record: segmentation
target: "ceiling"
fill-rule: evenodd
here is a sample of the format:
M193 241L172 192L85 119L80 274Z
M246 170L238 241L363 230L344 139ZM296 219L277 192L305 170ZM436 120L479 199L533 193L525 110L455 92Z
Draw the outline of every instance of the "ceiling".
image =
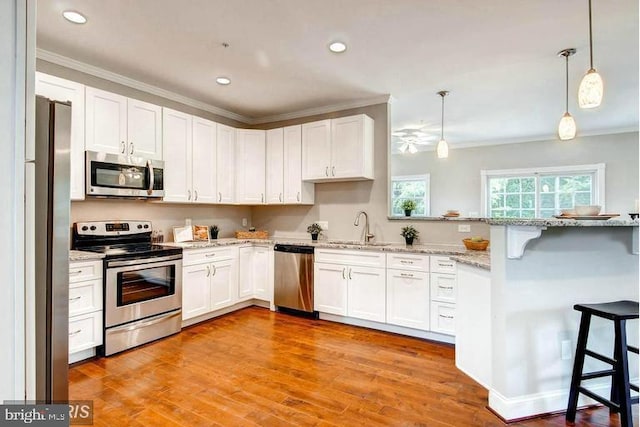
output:
M638 0L593 0L594 65L605 80L605 93L602 105L594 110L579 110L576 97L579 80L589 66L587 0L347 0L186 0L39 0L38 5L37 36L38 48L147 83L240 115L249 123L260 123L300 111L392 95L392 129L421 127L434 144L439 139L441 98L435 92L445 89L451 92L445 101L445 137L453 147L473 143L492 143L553 138L564 109L564 59L557 56L559 50L573 46L578 51L570 60L569 110L576 119L579 135L611 133L638 129L638 60ZM89 19L85 25L70 24L61 17L62 10L79 10ZM329 52L326 45L337 39L347 42L348 50L340 55ZM232 78L229 87L214 83L219 74Z

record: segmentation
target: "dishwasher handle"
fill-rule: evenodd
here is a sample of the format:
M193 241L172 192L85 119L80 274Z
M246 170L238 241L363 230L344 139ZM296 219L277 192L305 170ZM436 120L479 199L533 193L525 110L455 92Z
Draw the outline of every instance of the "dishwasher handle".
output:
M294 253L305 254L314 254L314 247L312 246L293 245L281 244L276 244L273 251L280 252Z

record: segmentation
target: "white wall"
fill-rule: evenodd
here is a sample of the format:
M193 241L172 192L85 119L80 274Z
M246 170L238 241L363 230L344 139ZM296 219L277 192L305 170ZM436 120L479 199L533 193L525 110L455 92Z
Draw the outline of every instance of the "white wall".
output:
M23 245L24 215L23 211L24 177L24 148L25 144L24 127L24 114L25 36L24 19L25 7L22 1L0 1L0 83L0 168L3 172L2 185L0 185L0 198L3 202L2 214L0 214L0 233L3 237L3 255L0 259L0 282L2 286L2 298L0 298L0 343L0 401L7 400L24 399L24 328L23 324L24 294L24 266Z
M464 216L470 211L481 212L480 199L480 169L506 169L605 163L606 167L606 212L626 214L632 211L635 201L638 197L638 173L639 169L638 132L584 137L579 137L572 141L562 142L556 140L456 149L452 149L448 159L437 159L434 152L421 152L414 155L404 154L393 154L391 164L391 173L397 175L418 174L431 173L431 215L438 215L449 209L459 209Z

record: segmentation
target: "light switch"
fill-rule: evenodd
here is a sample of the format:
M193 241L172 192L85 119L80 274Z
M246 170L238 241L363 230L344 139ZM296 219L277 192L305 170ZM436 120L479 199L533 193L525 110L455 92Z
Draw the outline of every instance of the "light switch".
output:
M469 224L459 224L458 227L458 232L469 232L471 231L470 226Z

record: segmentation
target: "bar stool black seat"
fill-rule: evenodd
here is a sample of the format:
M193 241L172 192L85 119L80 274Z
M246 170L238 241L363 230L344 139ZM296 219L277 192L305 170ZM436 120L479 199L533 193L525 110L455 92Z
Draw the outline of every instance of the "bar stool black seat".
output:
M619 412L622 427L633 426L631 409L632 403L638 403L638 396L630 397L631 389L638 391L638 386L629 382L628 351L638 354L638 347L627 346L626 329L626 320L639 319L639 307L638 302L625 300L612 302L593 304L577 304L573 306L575 310L582 312L579 331L566 417L567 422L575 422L578 397L579 392L609 407L612 412ZM590 324L592 315L614 321L615 338L613 359L590 350L586 348ZM582 380L612 376L610 395L610 400L598 395L581 385ZM611 369L587 373L582 373L585 356L589 356L611 365Z

